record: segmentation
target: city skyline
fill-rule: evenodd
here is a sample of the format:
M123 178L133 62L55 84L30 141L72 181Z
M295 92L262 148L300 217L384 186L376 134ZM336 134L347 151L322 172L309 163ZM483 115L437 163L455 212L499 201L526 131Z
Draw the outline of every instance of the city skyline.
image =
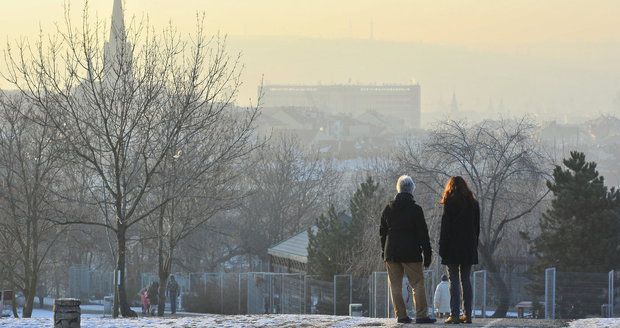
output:
M592 1L452 1L341 1L329 5L323 1L295 4L277 0L253 1L206 1L187 0L173 6L168 2L157 0L125 0L124 10L128 24L147 15L150 22L156 29L164 28L170 20L185 36L194 30L196 13L205 12L207 33L221 32L229 36L229 52L242 54L241 62L245 67L237 101L244 106L257 100L256 88L262 81L268 84L287 84L406 83L414 79L423 85L422 112L435 112L456 92L463 110L485 111L491 102L504 103L506 108L518 112L547 112L560 117L588 112L613 112L620 83L620 65L616 59L620 54L620 25L613 14L620 11L620 2L604 0ZM46 33L55 28L54 22L63 22L63 0L33 0L26 2L6 0L3 9L6 14L0 17L0 27L6 40L36 39L40 28ZM109 27L113 0L90 1L91 15ZM79 20L83 3L72 1L71 19ZM0 81L0 88L7 88L5 81ZM0 60L0 70L6 65Z

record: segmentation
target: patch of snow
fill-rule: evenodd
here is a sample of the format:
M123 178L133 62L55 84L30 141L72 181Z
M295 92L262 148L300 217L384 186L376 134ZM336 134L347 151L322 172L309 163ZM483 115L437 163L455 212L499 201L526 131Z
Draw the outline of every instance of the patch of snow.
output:
M217 327L274 327L302 327L306 326L319 327L329 327L342 328L356 326L374 326L385 325L395 319L377 319L373 318L317 315L239 315L235 316L215 315L204 315L188 317L147 317L128 319L113 319L99 315L81 315L81 327L86 328L148 328ZM53 328L52 314L37 311L41 315L46 315L46 317L34 317L30 319L17 319L9 318L0 320L0 326L8 328Z
M591 318L589 319L583 319L574 321L570 323L570 328L620 328L620 318Z

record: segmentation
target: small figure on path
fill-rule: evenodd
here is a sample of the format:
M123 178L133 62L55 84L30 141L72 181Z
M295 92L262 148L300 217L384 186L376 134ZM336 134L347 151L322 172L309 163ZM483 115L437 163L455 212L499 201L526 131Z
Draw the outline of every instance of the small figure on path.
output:
M147 287L140 289L139 295L141 300L142 310L142 314L145 315L149 313L149 308L150 306L148 296L148 291Z
M150 284L150 285L147 292L148 293L148 297L150 308L150 314L154 316L157 311L158 304L159 298L159 284L156 280Z
M398 323L411 323L412 319L408 317L402 291L403 277L405 273L413 290L414 302L416 313L416 323L433 323L437 320L428 317L428 307L424 282L424 267L430 267L432 252L427 226L422 208L416 204L413 195L415 184L411 177L404 175L398 179L396 187L398 193L393 201L386 206L381 217L380 232L383 257L387 270L394 308Z
M171 275L167 287L168 296L170 300L171 308L171 312L172 314L176 314L176 305L178 294L179 286L176 280L174 275Z
M470 277L472 265L478 264L478 239L480 228L480 210L479 205L464 179L459 176L449 178L440 203L444 204L444 209L441 222L440 241L439 253L442 259L442 264L447 266L450 283L451 315L445 322L447 324L472 323L472 301L473 295ZM463 316L459 317L462 298L464 307Z
M450 294L448 278L446 275L442 275L441 281L437 286L434 295L434 306L437 312L437 316L441 318L446 317L450 314L451 309L450 308Z

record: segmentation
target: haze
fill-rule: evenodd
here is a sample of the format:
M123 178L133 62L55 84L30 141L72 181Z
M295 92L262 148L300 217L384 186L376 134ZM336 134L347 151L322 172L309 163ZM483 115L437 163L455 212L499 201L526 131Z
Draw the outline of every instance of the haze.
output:
M418 1L321 0L302 1L266 0L262 1L186 0L176 2L160 0L126 0L126 17L148 15L155 26L164 26L170 19L183 32L189 33L193 29L197 10L206 12L208 29L229 34L231 49L243 52L245 86L240 91L239 103L246 104L250 99L256 99L256 89L263 75L266 83L403 83L415 78L423 87L422 111L434 111L443 102L448 102L454 93L465 110L484 110L492 104L503 103L508 109L517 112L549 113L560 117L581 115L584 107L595 113L620 112L615 104L620 88L620 65L617 60L620 53L620 2L612 0L585 1L536 0ZM4 0L0 28L5 39L12 40L23 36L36 37L39 31L38 21L44 30L54 28L53 23L62 20L62 0ZM91 10L107 20L111 12L111 1L91 1ZM72 1L73 11L77 18L82 1Z

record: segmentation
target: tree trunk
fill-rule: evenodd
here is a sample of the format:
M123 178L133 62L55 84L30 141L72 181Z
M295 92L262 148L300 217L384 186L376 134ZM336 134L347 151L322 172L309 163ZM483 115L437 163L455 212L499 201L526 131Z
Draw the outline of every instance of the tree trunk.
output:
M120 314L124 317L137 317L137 314L130 308L127 297L126 290L126 274L125 270L126 264L126 230L121 226L119 226L117 233L118 251L117 259L116 276L117 283L114 290L116 291L113 317L117 319L120 309Z
M31 318L33 310L36 291L37 278L33 276L29 285L24 291L25 301L25 302L22 315L23 318Z
M491 253L483 247L480 247L480 254L482 258L485 268L488 272L491 283L495 288L499 301L496 310L492 317L497 318L501 318L506 317L507 312L509 308L510 293L507 286Z
M160 284L159 285L159 295L158 312L158 316L164 316L165 308L166 294L166 290L167 282L169 275L168 273L160 270L159 275Z

